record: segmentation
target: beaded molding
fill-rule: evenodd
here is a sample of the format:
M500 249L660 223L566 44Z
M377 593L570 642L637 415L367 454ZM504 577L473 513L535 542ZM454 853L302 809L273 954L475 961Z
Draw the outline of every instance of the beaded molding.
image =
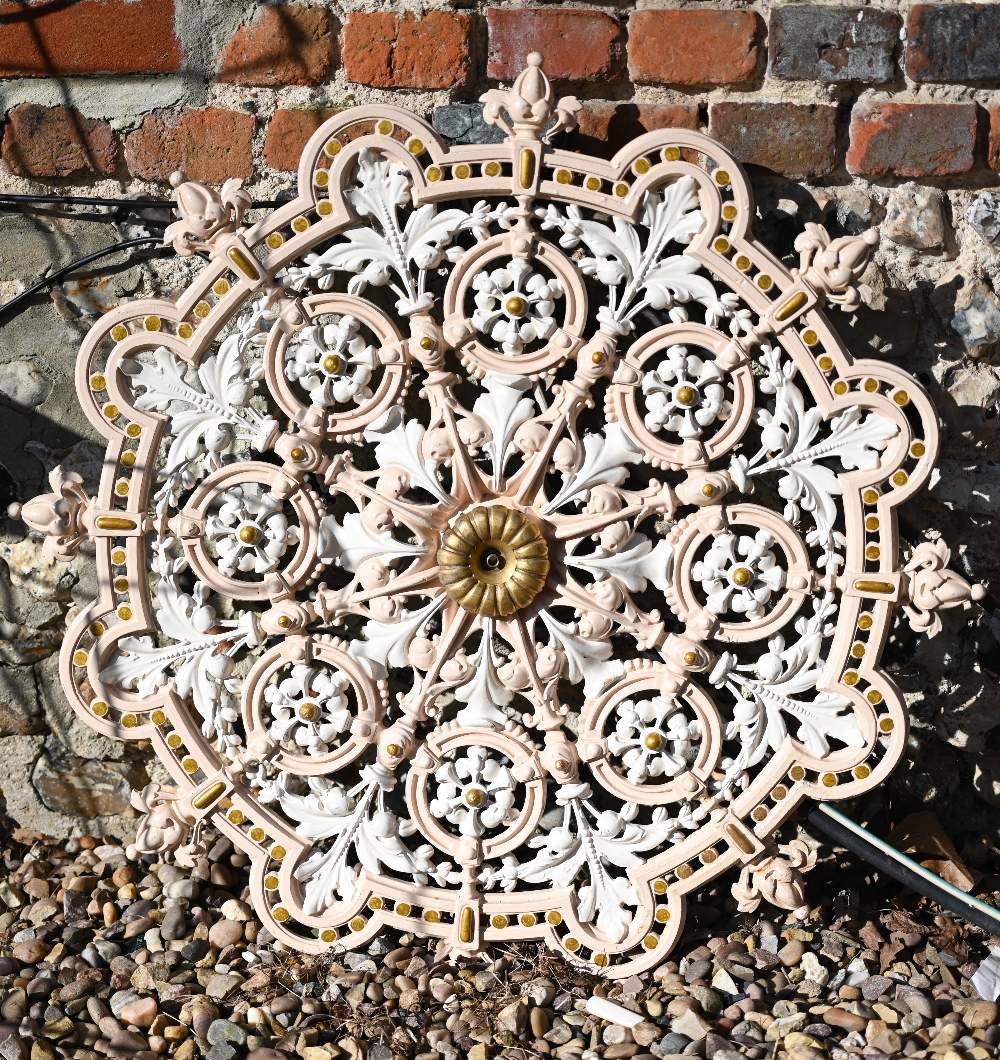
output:
M908 725L903 700L877 659L900 608L916 629L937 632L939 611L983 594L950 570L942 542L901 555L895 509L927 481L937 450L937 425L925 391L895 366L852 359L820 311L822 301L854 309L877 233L835 239L811 223L796 242L800 265L790 270L749 237L753 208L744 172L716 142L686 129L644 134L607 162L549 146L552 134L575 125L576 99L555 101L536 54L510 90L485 93L485 118L507 134L503 145L445 147L425 122L387 105L340 112L305 147L296 199L253 223L239 180L214 190L175 178L179 216L166 235L180 254L203 253L206 265L176 301L140 300L106 313L83 342L76 375L83 408L109 445L99 492L90 499L77 476L55 469L51 492L17 508L54 557L72 557L86 539L95 545L100 594L71 624L61 656L61 678L74 709L104 735L149 740L177 786L144 789L135 851L195 855L207 819L251 858L253 906L277 940L305 952L362 945L386 926L445 937L457 952L530 937L617 978L662 962L682 930L686 896L731 869L741 909L766 901L803 911L802 873L816 858L809 842L774 838L801 801L851 797L881 782L902 755Z

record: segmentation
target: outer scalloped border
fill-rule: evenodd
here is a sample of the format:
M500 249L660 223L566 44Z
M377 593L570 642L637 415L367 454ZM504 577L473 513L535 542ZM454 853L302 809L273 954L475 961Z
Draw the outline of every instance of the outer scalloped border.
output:
M251 860L254 909L277 939L304 952L321 952L338 937L331 925L348 921L344 947L360 945L387 925L449 937L459 951L514 938L540 938L563 955L602 966L611 977L630 975L664 959L683 927L686 895L734 865L746 865L763 853L765 840L805 799L847 799L882 782L903 753L907 726L902 696L877 663L900 591L900 561L895 509L926 482L937 453L937 426L929 398L916 381L890 364L853 360L820 313L815 292L748 236L753 209L748 181L733 157L703 134L674 129L642 135L607 161L535 144L537 197L593 208L634 222L647 188L687 173L697 182L706 224L687 250L770 323L826 418L857 405L876 411L901 426L877 472L841 475L848 540L846 570L832 582L842 591L837 630L820 686L850 695L862 720L866 747L814 762L788 741L733 804L728 818L652 858L633 874L641 904L629 937L610 950L573 917L570 890L491 895L471 902L461 893L408 886L384 878L368 879L368 893L350 910L335 908L320 918L303 915L292 870L307 846L273 813L234 783L169 684L151 698L126 694L101 700L98 675L120 638L156 628L144 583L149 482L144 472L161 439L160 418L131 409L117 369L124 357L163 344L183 360L197 364L226 322L261 286L219 258L210 261L176 302L150 299L113 309L94 325L80 350L76 378L84 412L109 445L95 510L134 528L96 530L99 596L70 626L60 656L61 681L76 712L105 736L149 740L177 784ZM376 147L411 171L415 205L457 197L512 195L517 144L446 147L427 123L391 106L348 109L326 123L306 145L298 172L299 196L243 232L244 244L271 275L352 220L341 192L353 159L364 147ZM862 607L872 616L863 659L852 659ZM343 144L343 134L372 123L391 123L392 134L363 133ZM328 169L330 142L342 143L323 190L315 175ZM495 175L460 176L464 167L499 170ZM94 697L119 711L94 715ZM405 145L419 139L423 166ZM126 550L125 565L111 563L115 549ZM873 768L864 765L877 744L881 755ZM131 483L125 498L114 492L118 481ZM864 557L873 543L880 551L876 563ZM576 181L600 180L600 192ZM858 675L853 685L842 683L845 671ZM871 515L878 520L877 532L864 527ZM120 415L108 418L106 405L117 405ZM93 376L103 377L104 388L91 387Z

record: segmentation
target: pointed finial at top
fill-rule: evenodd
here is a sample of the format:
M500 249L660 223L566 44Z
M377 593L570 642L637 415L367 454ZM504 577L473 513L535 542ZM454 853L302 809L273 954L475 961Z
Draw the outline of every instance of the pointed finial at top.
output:
M517 77L510 89L491 89L479 97L484 104L484 120L501 128L511 137L548 140L557 132L574 128L577 123L576 116L582 106L574 96L562 97L555 103L552 88L542 68L543 58L539 52L530 52L526 58L526 67Z

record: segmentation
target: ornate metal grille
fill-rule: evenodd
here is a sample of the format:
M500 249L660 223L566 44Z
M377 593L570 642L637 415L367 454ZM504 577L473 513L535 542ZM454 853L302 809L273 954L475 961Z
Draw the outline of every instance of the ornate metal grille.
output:
M802 262L790 271L750 238L751 197L740 167L715 142L688 130L643 135L609 162L550 147L551 134L574 123L575 99L554 100L536 55L510 90L486 93L486 118L507 133L503 146L444 147L420 119L386 106L340 113L305 148L296 199L253 224L238 180L216 192L178 179L179 220L167 231L179 254L204 253L208 263L177 301L139 301L105 315L82 346L77 377L82 404L109 445L99 494L89 499L76 476L55 472L50 493L22 508L57 556L94 541L101 593L68 630L60 670L70 702L101 733L150 741L177 785L144 790L137 849L188 851L208 818L251 857L254 907L277 939L305 951L362 944L386 924L446 937L458 951L537 936L562 953L623 976L664 959L683 926L686 894L733 869L740 904L802 905L799 874L816 856L801 840L775 845L773 834L802 800L849 797L882 781L903 752L907 721L902 698L877 661L898 607L916 627L935 632L938 609L980 594L950 570L944 545L923 545L902 561L894 511L927 480L938 445L934 414L920 385L894 366L853 360L822 316L821 301L854 308L876 233L837 239L811 224L796 243Z

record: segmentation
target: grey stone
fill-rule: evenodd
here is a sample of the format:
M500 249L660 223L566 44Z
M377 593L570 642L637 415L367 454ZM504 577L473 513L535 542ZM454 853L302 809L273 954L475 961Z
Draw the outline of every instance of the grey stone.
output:
M175 941L185 937L189 929L190 923L183 906L176 905L168 909L160 925L160 936L167 941Z
M33 360L21 359L0 365L0 398L13 404L25 407L36 407L42 404L51 392L53 384L51 379Z
M442 136L456 143L465 144L490 144L503 142L504 136L499 127L487 124L483 118L483 108L481 104L457 103L435 108L431 116L433 128Z
M992 192L982 192L972 203L967 210L965 215L967 223L985 240L989 242L996 242L1000 235L1000 196Z
M209 1027L206 1037L210 1045L225 1044L236 1046L241 1046L245 1044L247 1036L246 1030L226 1019L217 1019Z
M770 72L779 78L833 83L852 82L878 83L891 80L895 75L894 51L898 40L900 20L893 12L854 7L821 7L814 4L793 4L775 8L772 12L769 26Z
M959 290L949 324L961 339L965 349L971 356L983 356L992 352L1000 342L1000 301L994 291L984 283L976 281L965 285Z
M894 188L890 195L883 231L886 236L897 244L920 250L938 250L944 248L946 233L943 209L945 200L944 193L939 189L908 183Z

